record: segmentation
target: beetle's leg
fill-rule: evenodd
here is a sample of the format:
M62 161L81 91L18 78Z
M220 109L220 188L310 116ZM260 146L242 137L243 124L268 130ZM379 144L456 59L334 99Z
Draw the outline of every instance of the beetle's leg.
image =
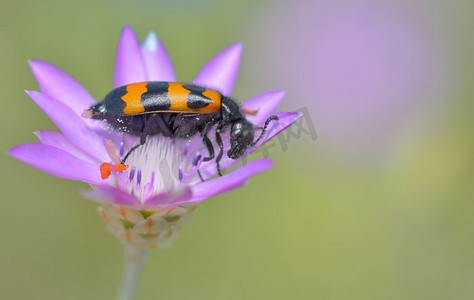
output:
M149 118L146 122L145 126L144 126L142 134L140 139L140 143L132 147L127 153L121 162L121 164L125 164L126 161L132 152L136 150L139 147L145 144L146 143L146 139L150 130L152 122L153 122L153 118Z
M204 180L200 171L199 169L197 172L199 177L202 183L203 181L204 183Z
M209 157L203 158L203 162L212 160L215 156L214 148L211 141L210 140L207 136L207 132L203 137L203 142L206 146L207 148L209 153ZM222 174L220 170L219 162L223 155L223 145L222 140L220 135L217 130L216 133L216 139L220 149L218 156L216 160L218 174L222 177ZM199 169L197 172L202 182L204 182L204 180L200 171Z
M266 121L263 128L261 133L259 137L253 142L252 141L251 146L255 146L263 137L270 122L274 120L279 120L279 118L275 115L271 115Z
M155 122L157 126L161 131L161 132L164 136L168 136L168 137L172 135L172 130L170 127L165 121L161 115L157 115L153 117L155 118L150 118L149 120L153 119Z
M193 164L195 167L199 162L201 158L201 155L199 155L194 159ZM201 173L199 169L198 168L197 172L202 182L204 182L204 180Z
M219 147L219 152L216 159L216 166L219 176L223 176L220 169L220 163L219 163L223 156L223 151L224 147L221 135L220 134L220 129L219 127L216 131L216 141Z
M202 140L207 149L209 153L209 156L204 158L204 162L214 159L215 155L215 153L214 148L212 143L208 137L207 134L209 130L213 124L213 122L207 122L204 126L201 132L202 138Z
M121 164L125 164L125 163L127 159L134 150L136 150L136 149L144 144L140 143L141 144L138 144L132 147L127 153L121 162Z
M175 125L175 121L178 116L178 114L171 114L169 117L168 121L167 121L169 128L172 133L172 135L174 135L176 130Z
M211 141L210 140L207 136L208 135L204 135L202 139L202 140L206 147L209 153L209 156L204 158L203 160L204 162L209 161L213 159L214 159L215 155L214 148Z
M215 157L214 148L211 141L210 140L207 136L207 134L209 130L213 124L213 122L207 122L200 131L202 138L202 140L207 149L209 153L209 157L203 158L203 162L211 160ZM201 170L197 170L198 175L202 182L204 182L204 180L200 171ZM198 161L202 158L199 154L197 162Z
M133 151L137 149L139 147L145 144L146 143L146 139L147 135L144 133L143 133L140 139L140 143L132 147L127 153L121 162L121 164L125 164L125 163L127 159Z

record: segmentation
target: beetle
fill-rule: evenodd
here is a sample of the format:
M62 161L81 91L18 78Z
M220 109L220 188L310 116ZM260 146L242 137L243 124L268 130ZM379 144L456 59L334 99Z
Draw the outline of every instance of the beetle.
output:
M270 122L279 118L274 115L268 118L263 127L256 127L246 119L245 114L256 114L257 112L241 108L236 101L213 89L187 83L159 81L132 83L114 89L105 96L104 100L92 106L81 115L86 118L90 118L104 121L116 130L140 137L140 143L130 149L121 162L123 166L130 154L140 146L146 143L147 136L160 135L180 139L187 139L199 133L209 153L202 161L208 161L216 158L216 162L218 174L222 176L219 163L223 155L224 147L221 134L224 130L230 129L230 148L227 153L228 158L236 159L242 156L249 146L255 146L263 137ZM215 136L219 151L216 157L213 145L208 136L209 130L215 125L217 126ZM262 129L258 139L254 140L255 129ZM201 180L203 180L201 175L198 171Z

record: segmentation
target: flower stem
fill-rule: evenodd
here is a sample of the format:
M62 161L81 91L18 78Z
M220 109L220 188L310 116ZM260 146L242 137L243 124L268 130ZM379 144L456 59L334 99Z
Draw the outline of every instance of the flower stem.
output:
M139 249L130 246L125 248L125 267L118 293L117 300L132 300L134 297L138 283L142 267L143 262L147 255L147 251Z

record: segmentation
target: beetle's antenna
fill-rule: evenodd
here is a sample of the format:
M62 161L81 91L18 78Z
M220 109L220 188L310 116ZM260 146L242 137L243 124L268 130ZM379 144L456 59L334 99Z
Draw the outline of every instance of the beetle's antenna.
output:
M267 128L270 122L274 120L279 120L279 118L275 115L271 115L266 121L263 128L261 133L259 137L253 142L252 141L251 146L255 146L263 137L265 134Z

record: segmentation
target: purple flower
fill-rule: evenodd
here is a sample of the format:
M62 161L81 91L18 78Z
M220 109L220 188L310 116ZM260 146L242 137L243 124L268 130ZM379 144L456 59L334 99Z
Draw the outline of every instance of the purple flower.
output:
M86 197L105 205L143 211L169 210L200 202L244 185L248 178L267 170L273 165L268 158L252 161L233 171L229 171L221 177L214 178L217 172L215 161L203 162L199 154L207 154L199 136L186 140L171 139L160 136L148 137L147 143L132 153L127 161L128 170L119 172L112 170L112 176L105 180L101 179L100 166L104 163L117 164L132 146L138 143L137 138L121 133L112 131L100 121L82 118L81 113L96 102L84 88L66 73L45 62L31 60L30 65L42 92L28 91L26 92L57 126L60 132L42 131L36 133L40 143L19 145L8 151L11 156L57 177L85 182L91 185L92 190L83 192ZM170 57L162 44L152 32L141 46L132 29L126 26L123 30L118 46L115 65L114 87L145 81L176 81ZM216 88L226 95L231 95L238 71L242 47L237 44L226 49L205 64L194 80L195 84ZM247 117L255 126L260 126L275 110L284 97L284 91L273 91L262 94L243 103L242 107L259 111L256 115ZM278 112L279 121L270 125L267 136L256 146L262 145L295 122L299 115L291 112ZM228 169L240 162L224 156L221 162L222 171ZM204 182L199 179L198 170L203 174ZM254 151L255 147L247 152L242 158ZM223 141L228 147L228 138Z

